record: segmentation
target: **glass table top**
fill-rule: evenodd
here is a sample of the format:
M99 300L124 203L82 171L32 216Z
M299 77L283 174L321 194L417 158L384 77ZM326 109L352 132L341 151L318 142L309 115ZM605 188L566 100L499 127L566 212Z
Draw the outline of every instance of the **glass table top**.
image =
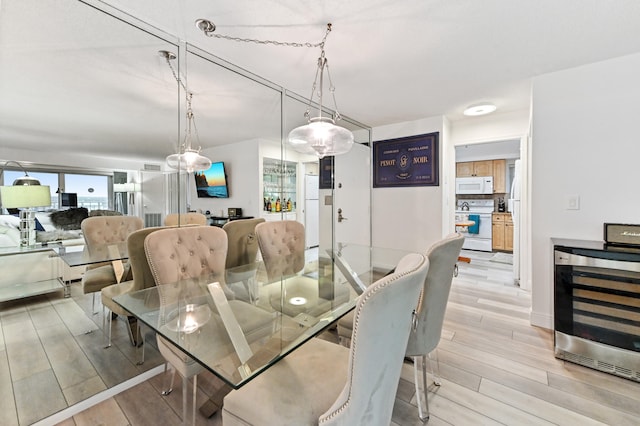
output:
M264 263L260 262L229 269L214 277L202 276L150 288L116 297L115 301L146 325L234 388L238 388L317 334L355 307L358 296L367 285L391 271L407 251L371 248L366 246L342 245L335 250L329 250L316 260L308 261L299 273L277 279L268 279Z

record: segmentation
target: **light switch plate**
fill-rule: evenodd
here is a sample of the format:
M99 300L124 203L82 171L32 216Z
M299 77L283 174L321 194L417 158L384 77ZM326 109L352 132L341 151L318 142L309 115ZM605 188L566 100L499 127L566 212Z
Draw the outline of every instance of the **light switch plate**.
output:
M566 196L566 209L569 210L579 210L580 208L580 197L577 195L570 195Z

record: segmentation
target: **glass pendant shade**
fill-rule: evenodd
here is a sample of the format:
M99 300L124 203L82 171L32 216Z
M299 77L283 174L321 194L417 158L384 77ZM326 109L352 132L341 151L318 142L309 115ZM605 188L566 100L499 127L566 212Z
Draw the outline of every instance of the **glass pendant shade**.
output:
M199 152L190 148L186 148L183 153L169 155L166 160L167 166L176 170L183 170L188 172L203 171L209 169L212 163L210 159L199 154Z
M326 156L339 155L348 152L351 148L354 142L354 136L350 131L342 127L335 125L334 120L328 117L316 117L311 119L308 124L295 128L289 133L288 142L291 147L298 152L306 154L315 155L320 159Z

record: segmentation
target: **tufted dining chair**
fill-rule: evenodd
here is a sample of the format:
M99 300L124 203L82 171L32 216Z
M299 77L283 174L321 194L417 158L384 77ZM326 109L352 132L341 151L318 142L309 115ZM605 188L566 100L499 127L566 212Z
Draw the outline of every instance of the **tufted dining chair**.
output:
M227 237L225 231L216 227L191 226L187 227L175 227L154 232L147 236L144 242L144 248L151 272L158 289L161 310L175 302L182 288L175 285L180 281L207 275L213 280L222 281L227 251ZM182 378L183 406L183 423L188 418L187 403L187 390L189 378L193 378L192 407L191 411L192 423L195 423L195 411L197 384L197 374L204 368L162 336L157 335L157 341L158 349L165 359ZM162 394L166 395L172 391L173 378L171 384ZM164 321L164 315L160 315L160 321Z
M414 358L414 378L420 419L426 421L429 417L427 390L426 362L427 358L433 366L434 384L439 387L439 370L436 349L441 336L443 322L456 262L465 238L460 234L453 233L433 244L427 252L430 267L421 292L416 310L418 314L417 328L411 332L405 355ZM353 314L349 313L341 318L338 322L338 334L342 342L347 342L351 337L353 330Z
M317 338L311 339L240 389L230 392L224 399L222 418L224 426L248 425L390 425L407 340L412 326L415 303L428 269L429 262L423 254L410 254L401 259L394 273L375 282L362 293L354 312L354 329L351 349Z
M143 221L139 217L127 216L96 216L84 219L81 223L81 228L85 242L85 248L90 256L99 256L107 251L108 246L125 246L128 236L133 232L143 228ZM92 311L95 315L95 293L110 285L118 283L122 277L117 277L112 263L104 262L88 266L82 278L82 289L84 294L93 293ZM124 276L128 275L125 269Z
M261 223L255 226L255 232L258 239L258 243L268 276L270 280L277 279L283 277L294 275L303 269L305 264L305 229L302 223L292 220L285 220L283 221L273 221Z
M179 213L169 214L165 217L164 222L165 226L192 225L207 225L207 219L205 215L201 213L193 212L189 212L185 213Z
M256 261L259 248L255 229L258 224L265 222L265 218L257 218L255 219L244 219L229 221L221 228L226 232L228 239L228 248L226 262L226 279L227 285L237 298L253 303L257 302L258 296L256 286L256 269L252 266ZM246 268L238 268L245 265L250 265ZM230 267L235 270L229 271Z
M130 315L131 314L113 301L113 297L154 286L156 285L148 263L144 249L144 241L147 235L151 233L163 229L167 227L148 227L132 232L127 239L127 246L129 258L130 271L127 281L105 287L101 291L101 298L103 307L123 318L127 318L129 325L128 330L131 341L134 346L138 345L140 337L137 331L135 318ZM105 315L104 318L108 320L108 325L103 324L103 329L108 331L107 335L108 337L107 347L111 347L111 326L112 315Z

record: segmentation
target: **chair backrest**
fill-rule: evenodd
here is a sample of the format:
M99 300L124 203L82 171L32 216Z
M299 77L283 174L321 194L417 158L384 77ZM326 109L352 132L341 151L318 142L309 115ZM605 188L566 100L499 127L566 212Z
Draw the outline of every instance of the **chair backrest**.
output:
M418 324L416 330L411 332L406 352L406 356L415 356L426 355L437 347L441 335L445 312L453 277L454 269L465 238L460 234L451 234L434 244L427 253L430 264L429 271L419 298L416 310L418 314Z
M206 275L223 282L227 247L227 237L225 232L217 227L192 226L162 229L148 235L144 242L144 248L151 272L157 285L171 284L183 279L193 278Z
M386 276L369 286L360 297L354 312L353 334L350 350L347 382L340 395L329 410L320 416L319 423L353 425L359 424L378 425L390 425L394 402L403 362L406 344L411 329L415 304L429 268L429 260L423 254L409 254L402 259L393 274Z
M131 291L134 291L155 286L155 281L147 260L144 248L144 241L147 236L153 232L163 229L168 229L165 227L148 227L132 232L127 239L127 244L129 259L131 277L127 277L135 282Z
M185 213L179 213L169 214L165 217L164 224L166 226L189 225L207 225L207 219L205 215L200 213L194 212L189 212Z
M259 248L262 256L269 279L274 279L284 276L293 275L303 269L305 262L305 231L304 226L299 222L291 220L286 220L282 221L272 221L259 224L254 228L258 239Z
M265 221L264 217L255 219L246 219L230 221L225 224L222 228L227 234L228 240L228 249L226 261L226 268L231 268L252 263L256 260L258 249L258 243L255 231L256 225Z
M135 231L143 228L143 222L141 218L132 216L96 216L84 219L81 224L82 233L89 253L93 254L94 250L98 250L110 244L125 243L129 235Z

